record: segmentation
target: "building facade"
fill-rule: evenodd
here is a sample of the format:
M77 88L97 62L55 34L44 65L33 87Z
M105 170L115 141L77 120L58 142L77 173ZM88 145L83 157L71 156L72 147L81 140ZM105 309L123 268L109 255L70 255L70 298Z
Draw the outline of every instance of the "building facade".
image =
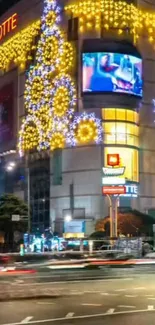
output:
M117 3L111 0L82 1L78 0L66 1L57 1L61 8L60 13L52 6L52 1L32 0L29 4L28 0L21 0L1 17L0 22L0 94L1 102L0 139L1 173L0 192L12 191L26 199L27 195L27 180L25 170L28 165L30 172L30 191L32 222L32 228L39 228L43 229L51 226L54 231L79 236L93 232L96 220L106 216L109 212L109 203L107 197L103 195L103 187L117 185L118 179L104 177L103 168L109 168L108 156L120 159L116 167L125 167L124 172L119 179L119 185L125 187L125 193L119 197L119 206L124 207L129 207L155 215L155 196L154 179L155 145L154 141L155 131L154 123L155 117L154 82L155 57L154 42L155 6L153 2L137 1L121 1ZM71 102L65 92L65 101L61 94L52 102L49 96L58 92L55 82L58 69L58 74L67 73L75 85L69 86L69 80L66 86L70 96L77 98L72 101L73 111L71 106L69 115L63 116L62 111L67 114L66 103ZM61 36L65 39L65 56L58 62L57 57L51 61L50 51L53 55L52 60L59 50L55 41L45 37L58 37L61 46ZM64 124L67 118L71 128L53 132L53 120L56 128L62 117ZM17 167L12 175L8 174L5 167L12 160L16 160ZM35 83L33 78L42 78L45 73L46 93L42 92L42 85ZM55 35L52 29L52 22L60 14L62 21L56 20L58 28ZM42 132L42 125L47 127L49 133ZM47 102L56 109L50 109L48 114ZM60 93L65 84L59 81ZM46 79L46 71L50 76L50 81ZM52 138L54 133L60 133L56 138ZM23 128L23 120L26 116L27 120ZM49 36L47 28L52 30ZM63 35L59 35L59 31L63 30ZM22 158L18 157L22 150ZM70 216L72 221L66 221ZM64 144L64 137L68 140ZM74 87L77 92L74 96Z

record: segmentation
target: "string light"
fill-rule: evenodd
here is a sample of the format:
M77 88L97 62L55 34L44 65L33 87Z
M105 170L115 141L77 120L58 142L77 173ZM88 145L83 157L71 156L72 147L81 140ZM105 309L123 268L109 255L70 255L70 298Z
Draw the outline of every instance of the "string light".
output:
M55 38L59 36L60 40L63 35L58 29L57 25L60 20L60 9L55 2L51 2L47 1L45 3L42 19L35 22L5 42L0 47L0 69L3 71L8 71L12 62L22 70L24 70L27 62L32 60L31 50L35 50L36 46L33 42L35 38L40 33L40 25L42 24L41 28L44 33L40 42L40 54L38 51L38 63L41 59L40 57L42 54L41 47L45 54L44 59L48 66L50 65L50 61L48 61L48 55L52 59L52 67L54 70L60 63L62 72L72 68L74 57L72 45L66 42L61 45ZM107 31L111 28L115 28L120 36L128 28L133 36L136 44L144 28L147 33L148 40L153 46L155 49L155 13L153 13L141 10L135 6L124 1L106 0L97 0L95 1L79 1L79 2L65 7L66 12L75 16L79 16L79 30L82 34L88 29L89 31L95 27L97 31L103 26ZM55 58L55 53L58 43L59 43L60 59L53 60L51 55L54 51L54 56ZM53 41L47 45L45 37L53 34ZM47 52L50 47L52 51ZM47 46L42 48L42 44Z
M85 112L80 115L80 116L75 117L75 118L72 125L73 133L74 131L75 140L74 144L85 144L89 142L94 142L98 144L102 142L102 127L101 120L97 118L96 118L94 113L88 114L87 115Z
M40 40L38 44L36 56L36 65L29 71L28 78L26 82L25 97L25 104L28 114L26 118L23 122L19 137L19 152L22 156L25 151L34 149L41 150L63 148L67 145L71 146L91 142L101 143L102 138L102 129L100 120L95 118L95 114L88 114L84 113L79 117L74 118L74 112L77 98L75 85L69 74L74 63L74 50L71 44L65 41L64 35L60 30L58 24L60 20L60 9L57 5L57 0L44 0L44 9L43 11Z
M115 28L119 36L127 29L131 31L130 32L133 36L136 43L144 28L148 35L148 39L150 43L155 43L155 13L145 11L138 8L134 5L125 1L107 0L86 0L84 1L80 1L66 6L65 9L68 14L79 18L79 32L83 33L90 30L95 28L97 30L101 29L101 27L108 31L111 28Z
M63 149L65 147L66 141L64 135L59 132L57 132L53 134L51 138L50 144L50 148L52 151L59 148L59 149Z
M11 63L14 63L17 67L18 65L21 70L25 69L26 63L28 61L32 60L32 56L29 54L36 48L34 42L35 37L39 34L40 28L40 21L36 21L31 25L24 29L20 32L7 41L3 43L0 47L0 69L4 71L8 71L10 67Z

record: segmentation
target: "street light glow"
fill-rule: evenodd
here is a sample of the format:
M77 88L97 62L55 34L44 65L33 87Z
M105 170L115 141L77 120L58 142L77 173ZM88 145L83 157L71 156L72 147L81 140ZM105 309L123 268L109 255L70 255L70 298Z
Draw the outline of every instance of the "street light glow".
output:
M16 163L15 165L15 162L11 162L10 161L9 166L14 167L15 167Z
M66 222L70 222L72 220L71 215L67 215L66 217L65 215L65 220Z
M14 168L10 165L9 165L6 167L7 171L12 171L13 169Z
M13 169L14 169L16 165L15 162L9 162L6 167L6 170L9 171L13 171Z

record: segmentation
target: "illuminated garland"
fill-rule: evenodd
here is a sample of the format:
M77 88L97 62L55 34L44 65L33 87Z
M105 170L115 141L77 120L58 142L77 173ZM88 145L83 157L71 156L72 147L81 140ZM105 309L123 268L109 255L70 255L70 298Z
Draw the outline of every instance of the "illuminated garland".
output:
M112 28L116 29L119 35L123 34L124 30L129 29L134 38L135 43L144 29L147 34L147 36L150 43L154 44L155 49L155 13L145 11L140 9L135 6L124 1L108 0L86 0L84 1L76 1L76 3L65 7L67 13L79 18L79 31L82 33L88 30L89 31L95 28L97 32L103 27L106 31ZM21 70L24 70L27 62L32 60L31 51L35 49L36 45L32 43L40 31L40 25L42 22L42 31L46 31L47 35L54 23L56 27L60 20L60 9L51 3L46 1L42 19L42 21L38 20L16 34L0 46L0 69L4 71L8 71L12 62L17 66L19 66ZM73 50L71 44L66 42L59 46L60 52L62 48L61 71L66 71L73 63ZM53 43L46 45L46 35L42 35L39 45L40 49L40 53L47 52L47 48L51 47ZM60 33L63 38L63 34L58 29L51 32L51 38L53 35L53 41L60 44L57 38L58 35L61 40ZM49 67L50 62L45 57L45 61ZM47 53L47 56L51 57L52 49L51 53ZM38 58L37 56L38 63L40 57L38 51ZM56 61L56 65L58 68L58 64ZM54 59L53 61L53 68L54 66ZM41 48L43 44L43 48Z
M42 143L42 139L43 133L42 127L40 121L34 116L28 115L23 121L21 129L19 133L19 152L20 156L22 156L24 151L26 151L39 146L39 142ZM29 136L31 133L31 137ZM38 138L37 140L37 136L38 134Z
M65 41L64 36L57 25L60 20L60 9L57 5L57 0L44 0L45 5L43 13L41 30L42 30L40 41L39 40L36 56L36 65L30 70L26 84L25 95L25 106L29 115L24 121L20 132L19 143L19 152L22 156L25 151L34 149L41 150L61 148L62 149L67 145L73 145L95 141L98 144L101 140L101 126L99 120L95 118L95 114L86 115L85 113L80 117L73 120L74 116L74 111L76 103L76 90L75 85L68 73L73 68L74 56L72 45ZM83 132L86 132L86 128L88 133L84 140ZM33 124L35 131L32 131Z
M8 41L3 43L0 47L0 69L4 71L5 71L9 70L10 64L13 63L17 66L19 66L21 70L25 69L26 63L27 61L31 61L32 57L30 53L34 50L35 50L34 38L39 34L40 28L40 21L36 21L31 25L24 29L20 32L18 33L9 40Z
M65 7L66 12L70 15L75 17L79 16L79 31L82 33L88 30L88 31L96 29L96 32L102 28L106 30L112 28L116 29L120 36L127 28L130 32L134 37L135 43L144 29L148 34L148 39L150 43L155 43L155 13L145 11L138 8L132 4L126 2L121 0L118 1L114 0L81 0L74 3Z
M88 114L85 113L85 111L82 115L75 117L75 118L71 127L74 134L73 140L73 144L86 144L90 142L94 142L98 144L102 141L102 132L103 132L102 128L102 124L100 119L96 118L94 113Z

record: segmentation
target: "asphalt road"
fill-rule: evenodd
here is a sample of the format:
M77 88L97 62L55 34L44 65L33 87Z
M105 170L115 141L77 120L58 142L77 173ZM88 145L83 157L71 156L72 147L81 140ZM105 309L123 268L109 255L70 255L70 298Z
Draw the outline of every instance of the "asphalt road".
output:
M84 280L102 279L125 278L129 276L134 278L138 278L140 276L150 275L150 276L155 274L155 265L140 265L142 266L124 267L126 268L120 267L112 267L104 266L97 269L76 269L56 270L52 270L48 268L43 267L36 269L36 273L32 274L26 273L14 273L0 272L0 284L5 283L11 283L11 285L14 283L41 283L46 284L49 282L54 282Z
M84 325L89 322L89 325L115 325L131 325L132 323L138 325L153 325L155 322L155 279L154 275L144 275L136 278L128 277L120 279L107 279L81 282L81 281L54 283L53 281L48 285L60 290L62 294L61 297L56 298L25 300L20 301L0 302L0 325L7 324L35 324L50 324L50 323L67 325L72 324L79 325ZM36 283L33 285L41 285ZM26 283L23 286L30 284Z

